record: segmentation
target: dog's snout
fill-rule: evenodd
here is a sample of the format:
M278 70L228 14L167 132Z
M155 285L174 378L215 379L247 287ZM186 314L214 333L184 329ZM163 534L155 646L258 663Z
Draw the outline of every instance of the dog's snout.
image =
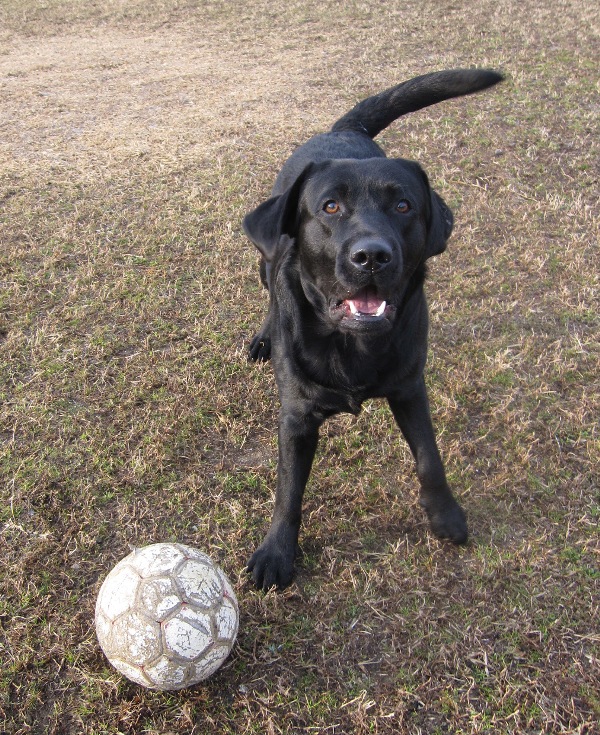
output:
M357 268L363 271L375 272L384 268L392 261L393 253L392 249L389 244L382 240L359 240L350 249L349 258L352 264Z

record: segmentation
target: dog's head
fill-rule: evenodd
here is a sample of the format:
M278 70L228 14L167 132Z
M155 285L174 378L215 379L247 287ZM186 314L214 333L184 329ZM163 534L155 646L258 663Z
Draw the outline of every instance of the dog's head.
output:
M331 160L309 165L282 194L270 198L246 216L243 222L244 230L268 262L276 262L284 249L296 248L301 282L305 295L318 313L338 329L365 332L381 332L391 328L410 279L423 268L428 258L444 251L453 225L453 216L441 198L431 189L426 174L417 163L401 159L376 158L360 160Z

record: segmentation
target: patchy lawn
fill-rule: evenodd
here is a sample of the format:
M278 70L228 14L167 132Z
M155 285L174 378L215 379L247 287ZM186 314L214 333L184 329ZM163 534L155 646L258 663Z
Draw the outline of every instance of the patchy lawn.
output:
M203 735L207 733L509 733L596 734L600 717L598 527L598 279L598 10L586 0L534 2L315 3L70 0L4 0L0 10L0 732L10 735ZM359 417L340 416L326 424L307 495L301 567L296 583L284 593L258 594L249 585L243 568L269 521L275 479L277 395L270 367L248 364L244 351L267 306L257 275L257 256L240 230L241 217L267 195L278 166L296 144L327 127L361 98L421 72L472 64L501 68L509 77L502 86L474 97L444 103L401 120L379 137L389 154L418 159L455 212L457 225L447 252L432 263L427 289L432 315L428 377L434 418L451 483L468 513L472 537L461 550L433 540L419 506L412 461L384 404L371 401ZM173 539L207 550L229 574L240 600L241 626L236 648L219 673L193 689L174 694L144 691L112 671L98 647L93 628L94 601L103 577L130 546Z

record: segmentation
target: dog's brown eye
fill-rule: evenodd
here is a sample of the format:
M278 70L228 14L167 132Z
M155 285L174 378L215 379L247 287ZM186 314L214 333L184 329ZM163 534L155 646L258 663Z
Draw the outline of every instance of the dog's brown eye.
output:
M397 211L402 214L406 213L411 210L411 206L410 204L407 200L403 199L398 202L398 203L396 207Z
M335 214L340 211L340 207L338 202L334 200L328 200L324 205L323 210L328 214Z

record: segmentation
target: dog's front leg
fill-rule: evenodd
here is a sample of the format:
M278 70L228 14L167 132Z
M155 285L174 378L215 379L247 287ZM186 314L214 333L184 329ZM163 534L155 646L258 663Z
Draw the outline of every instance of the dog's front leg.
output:
M273 587L283 588L289 584L293 577L299 530L301 521L303 494L310 472L318 441L318 432L321 421L311 414L287 408L282 406L279 423L279 460L275 507L270 528L265 538L248 563L248 568L257 587L267 590Z
M427 513L432 531L440 538L448 538L456 544L464 544L469 536L464 512L453 496L447 481L443 464L439 453L431 420L425 384L422 378L416 391L410 398L389 397L388 400L395 418L410 447L416 462L417 473L421 487L421 504Z
M258 362L267 362L271 357L271 334L270 309L262 324L260 330L256 333L251 341L248 353L250 360Z

